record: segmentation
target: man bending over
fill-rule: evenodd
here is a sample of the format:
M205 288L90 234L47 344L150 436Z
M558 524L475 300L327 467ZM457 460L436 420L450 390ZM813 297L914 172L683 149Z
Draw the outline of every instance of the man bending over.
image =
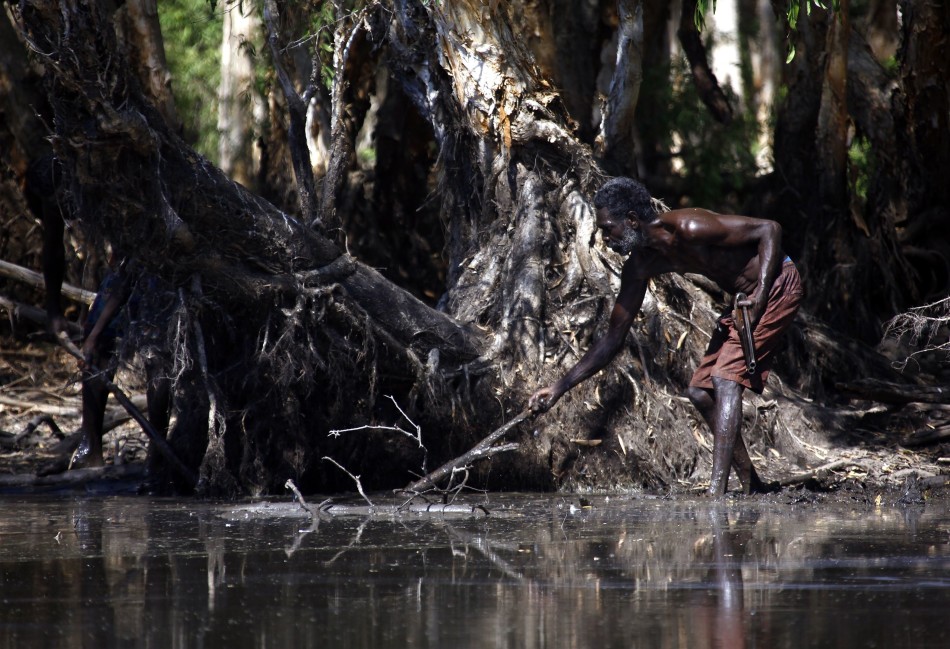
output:
M528 405L536 413L548 411L567 391L604 368L621 349L627 333L642 304L649 279L670 272L701 274L717 283L726 293L747 293L757 364L754 375L747 372L738 330L734 325L731 311L721 317L704 356L688 387L688 396L710 428L714 437L713 466L709 494L719 497L725 493L731 465L735 468L745 494L769 490L757 474L740 433L744 389L762 393L776 346L798 310L803 291L797 269L781 248L781 227L774 221L734 215L721 215L704 209L690 208L659 212L645 186L630 178L616 178L607 182L594 196L598 228L606 245L627 258L622 269L620 290L610 317L607 331L559 381L534 393Z

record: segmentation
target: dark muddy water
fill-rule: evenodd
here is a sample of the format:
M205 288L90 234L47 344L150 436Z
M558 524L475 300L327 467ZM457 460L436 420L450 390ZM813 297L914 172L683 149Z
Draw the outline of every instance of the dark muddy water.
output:
M482 500L491 514L479 517L336 517L313 527L301 509L289 504L250 505L73 495L55 497L2 497L0 504L0 647L229 647L513 647L728 647L799 648L810 647L950 647L950 512L934 504L903 508L858 504L851 507L590 497L592 508L580 507L577 497L498 495Z

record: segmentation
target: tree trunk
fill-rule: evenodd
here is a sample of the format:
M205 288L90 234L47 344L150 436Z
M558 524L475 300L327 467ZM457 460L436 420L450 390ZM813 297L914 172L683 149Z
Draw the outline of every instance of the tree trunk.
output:
M86 225L106 234L120 255L135 257L147 268L178 288L178 306L168 330L170 345L175 349L177 374L190 382L179 396L193 406L190 413L206 411L207 443L186 459L201 472L203 492L279 490L282 479L306 474L312 485L340 484L312 460L330 453L355 457L354 471L383 451L376 442L352 438L334 443L324 432L360 417L372 417L376 392L385 390L426 403L434 422L455 406L453 398L434 402L440 382L427 376L425 360L436 349L444 372L455 372L479 353L480 335L418 302L302 224L246 191L184 146L129 81L127 67L117 52L109 19L96 4L39 2L24 7L25 27L40 51L63 54L54 71L57 80L52 100L57 118L57 154L63 162L74 211ZM407 470L395 456L392 471ZM381 470L378 480L394 479Z
M701 98L715 118L722 123L728 124L733 119L733 109L723 92L715 75L709 65L705 48L696 25L694 17L696 12L697 0L683 0L681 11L679 26L677 33L689 63L694 82Z
M740 50L746 53L744 98L749 112L753 115L758 126L758 138L759 150L755 156L760 170L772 170L772 130L770 125L779 84L780 64L780 52L775 26L775 17L768 0L740 0L738 8Z
M819 186L826 214L831 217L847 208L847 168L849 119L847 105L848 38L850 33L850 23L848 17L848 0L842 0L839 11L831 13L828 20L828 33L825 50L826 61L824 71L818 121L817 137Z
M180 131L181 123L178 117L171 88L171 76L166 61L164 43L159 22L157 0L126 0L122 11L117 14L117 21L121 24L130 59L147 96L151 97L162 116L173 131Z
M604 106L600 131L597 138L597 150L606 170L615 175L637 176L634 152L634 121L643 75L644 28L642 3L638 0L620 0L618 4L619 16L617 53L608 96Z
M259 151L256 146L255 136L260 134L264 115L264 103L257 90L254 74L254 54L262 39L258 2L249 0L225 3L221 57L221 82L218 95L219 103L218 121L219 143L218 151L220 168L229 176L246 187L255 188L260 162Z

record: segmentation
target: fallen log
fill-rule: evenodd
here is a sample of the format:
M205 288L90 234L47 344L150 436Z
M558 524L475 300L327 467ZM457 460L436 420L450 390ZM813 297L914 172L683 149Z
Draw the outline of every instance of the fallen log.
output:
M877 379L863 379L845 383L836 383L836 388L847 395L858 398L893 404L922 403L950 403L950 386L923 386L890 382Z
M51 405L44 403L19 399L0 394L0 404L10 406L27 411L59 416L73 416L77 415L79 411L77 407Z
M411 515L449 517L483 517L488 516L488 510L481 505L471 505L432 503L400 505L347 505L330 503L319 507L319 513L331 516L359 516L363 517Z
M10 263L6 261L0 260L0 275L12 279L23 282L40 289L45 289L45 282L41 273ZM64 283L61 290L62 295L75 302L91 305L95 297L96 293Z
M932 429L918 430L904 438L901 442L902 446L909 448L919 447L950 440L950 425L944 425Z

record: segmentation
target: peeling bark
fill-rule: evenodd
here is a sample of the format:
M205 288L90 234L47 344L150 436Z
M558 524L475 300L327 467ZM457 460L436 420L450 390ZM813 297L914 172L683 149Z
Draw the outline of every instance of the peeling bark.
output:
M116 19L121 21L131 61L147 96L151 97L170 129L177 132L181 130L181 123L178 117L171 86L171 77L165 55L164 43L159 22L157 0L127 0L123 5L124 11Z
M644 39L643 28L643 6L639 0L620 0L619 8L618 40L616 62L608 96L604 107L601 127L597 140L598 150L606 169L615 175L638 176L635 166L634 121L642 79Z
M260 133L263 120L263 101L255 87L253 51L256 43L261 38L261 25L257 0L244 0L240 2L225 3L221 55L221 81L218 92L218 127L219 137L218 154L220 167L229 176L246 187L255 188L260 159L254 136Z
M828 20L828 33L825 50L826 62L824 71L816 137L818 142L819 185L825 209L832 211L841 211L847 204L847 157L849 118L847 108L848 47L850 28L848 17L848 0L842 0L840 11L831 13Z

